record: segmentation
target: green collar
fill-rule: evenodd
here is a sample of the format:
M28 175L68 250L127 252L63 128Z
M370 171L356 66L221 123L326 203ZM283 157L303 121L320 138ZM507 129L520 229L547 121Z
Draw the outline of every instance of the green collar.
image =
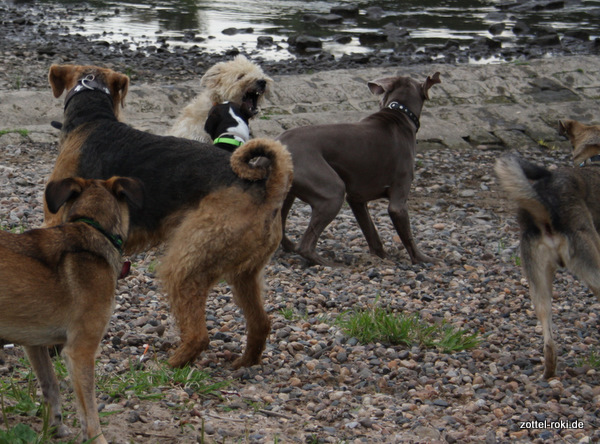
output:
M217 137L213 142L213 144L216 144L223 143L237 147L241 146L244 143L240 140L236 139L232 137Z
M78 218L72 222L82 222L94 228L106 237L118 251L123 256L123 240L121 236L113 234L108 233L106 230L101 227L99 223L91 219L87 218Z

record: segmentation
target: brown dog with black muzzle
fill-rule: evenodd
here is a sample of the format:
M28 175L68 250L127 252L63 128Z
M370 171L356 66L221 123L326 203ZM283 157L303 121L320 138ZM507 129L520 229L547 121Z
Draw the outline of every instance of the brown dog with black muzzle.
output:
M59 388L47 346L63 344L62 355L65 359L76 397L83 438L98 443L107 443L101 432L95 397L94 369L96 352L107 327L113 310L116 282L122 271L122 243L127 238L130 208L140 208L143 202L143 186L134 179L116 177L105 181L70 178L49 182L44 197L49 211L54 214L61 210L61 224L51 228L34 229L21 234L0 232L0 339L24 346L49 407L50 424L59 436L66 436L69 432L62 422Z
M388 212L395 228L413 263L435 261L418 250L411 231L407 202L414 173L414 163L416 152L416 134L420 125L419 120L424 101L429 98L429 89L434 85L441 82L437 72L422 83L408 77L390 77L369 82L368 86L373 94L381 95L380 110L356 123L344 123L295 128L284 132L277 138L291 151L294 167L294 178L292 187L283 205L282 216L284 232L286 217L296 197L312 206L312 214L308 227L297 248L284 234L282 245L285 251L296 251L310 263L325 265L330 263L315 252L319 236L339 212L345 198L350 206L367 241L370 253L385 258L384 248L367 208L367 202L382 198L389 199Z
M172 312L181 331L181 343L168 362L173 366L182 366L195 360L209 345L205 311L209 290L221 279L226 279L232 286L234 300L242 309L247 322L247 345L243 355L233 362L234 368L259 364L270 329L270 320L262 304L263 270L281 240L281 206L292 180L292 165L290 153L277 141L265 139L254 139L240 146L232 153L208 144L181 138L160 136L134 129L118 120L118 113L128 89L128 77L109 69L92 66L54 65L49 70L49 79L55 98L67 91L60 140L60 151L50 180L77 175L82 177L103 179L115 175L135 177L143 183L145 192L144 208L131 214L130 235L125 245L125 251L132 254L166 242L166 251L158 272L167 292ZM53 225L55 218L46 210L45 224ZM265 158L259 167L251 163L256 158Z
M574 163L582 167L563 167L552 171L525 161L513 155L504 156L496 161L495 170L501 185L510 199L517 204L520 229L520 246L523 271L528 281L530 294L538 319L542 326L544 341L544 378L555 377L557 364L557 353L552 331L552 287L555 271L564 266L585 282L600 301L600 200L597 195L600 188L600 126L592 126L569 120L559 121L559 132L569 138L573 146Z

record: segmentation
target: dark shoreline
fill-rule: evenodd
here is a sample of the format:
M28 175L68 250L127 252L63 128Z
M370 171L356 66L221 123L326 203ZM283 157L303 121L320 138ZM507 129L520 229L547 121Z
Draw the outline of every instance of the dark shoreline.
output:
M259 48L250 52L242 51L234 47L220 54L205 52L199 45L188 48L169 44L158 35L155 43L148 41L132 49L129 42L113 43L98 35L93 38L84 36L62 24L59 12L50 4L8 4L3 1L0 5L1 20L0 57L1 62L0 81L4 76L9 86L14 82L14 87L39 86L45 83L45 78L39 79L39 69L46 71L50 63L102 64L127 73L135 80L150 81L165 77L174 81L199 77L211 66L220 61L228 60L240 52L259 63L268 74L298 74L317 71L371 67L402 66L433 63L452 64L484 63L488 60L503 62L524 62L545 57L586 54L600 54L600 39L590 39L587 34L566 33L561 34L551 29L533 29L517 35L509 42L496 37L475 39L469 46L450 39L442 45L430 45L419 49L408 39L396 42L392 51L376 47L371 53L346 55L336 57L318 48L308 47L299 53L299 45L294 46L298 52L294 52L295 59L278 61L265 59ZM88 6L75 4L69 9L70 19L89 16Z

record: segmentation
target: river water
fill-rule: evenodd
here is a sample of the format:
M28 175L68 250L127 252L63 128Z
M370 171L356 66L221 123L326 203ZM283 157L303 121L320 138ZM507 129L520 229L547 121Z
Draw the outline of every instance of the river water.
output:
M539 1L535 3L546 7L537 8L527 4L523 7L514 7L514 0L497 1L491 0L371 0L367 1L277 0L205 0L89 1L89 17L82 21L79 16L70 24L69 9L80 6L82 2L64 1L45 1L65 10L65 23L84 35L98 35L107 40L145 44L158 40L173 45L197 45L208 51L221 52L233 47L249 51L257 50L257 36L272 36L275 46L260 49L263 56L282 59L288 53L279 49L287 47L287 38L301 34L319 37L324 43L324 49L335 54L367 52L374 48L359 44L358 35L365 33L377 33L388 23L399 25L409 24L411 42L420 45L442 43L450 39L466 41L478 36L490 37L489 26L501 22L506 24L505 30L495 37L506 40L505 47L515 36L511 29L517 19L531 26L551 26L557 30L578 29L588 31L593 38L600 36L600 0L564 0L564 6L557 9L553 5L561 2ZM344 19L341 24L319 25L305 18L311 14L328 14L333 6L354 6L359 6L358 16ZM349 43L336 43L334 38L345 35L351 38ZM222 33L231 27L237 30L233 35Z

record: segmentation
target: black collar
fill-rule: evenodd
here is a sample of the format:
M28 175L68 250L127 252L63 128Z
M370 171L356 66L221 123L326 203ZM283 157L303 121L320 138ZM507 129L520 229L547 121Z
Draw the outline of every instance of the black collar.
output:
M419 130L420 126L419 118L410 110L404 105L396 101L393 101L388 104L387 108L400 111L406 114L411 120L411 121L415 124L417 132Z
M99 223L92 219L82 217L74 220L71 222L82 222L92 227L98 231L108 239L111 243L118 251L123 256L123 240L121 236L114 234L108 233L105 229L101 227Z
M95 90L103 92L109 96L111 95L109 88L105 85L98 82L93 74L88 74L85 78L79 79L75 87L70 90L65 98L64 106L65 110L71 98L80 92L87 91L93 91Z

